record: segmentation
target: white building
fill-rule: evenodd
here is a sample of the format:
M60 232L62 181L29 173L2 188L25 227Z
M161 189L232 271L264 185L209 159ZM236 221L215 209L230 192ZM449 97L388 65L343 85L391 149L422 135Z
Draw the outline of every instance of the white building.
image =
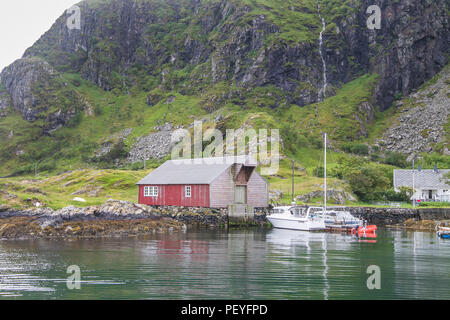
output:
M395 191L399 191L399 187L413 187L413 183L415 192L410 200L431 201L450 202L450 186L448 183L449 179L445 177L450 171L450 169L435 170L431 169L419 170L421 171L409 169L411 170L394 170L394 177L393 182Z

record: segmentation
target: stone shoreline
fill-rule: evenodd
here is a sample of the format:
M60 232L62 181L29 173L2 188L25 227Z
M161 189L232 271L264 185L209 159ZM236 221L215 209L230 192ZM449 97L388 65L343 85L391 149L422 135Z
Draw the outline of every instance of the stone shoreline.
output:
M36 218L28 217L13 217L0 219L0 239L28 240L33 239L60 239L83 238L122 237L128 237L161 233L179 232L185 230L186 226L179 222L167 219L157 219L112 220L74 221L68 221L52 226L42 227L39 223Z
M58 210L47 208L13 209L0 206L0 239L49 238L63 238L133 236L165 232L175 232L185 230L189 227L197 226L206 227L264 226L268 225L266 217L269 209L256 209L253 221L234 223L228 219L228 209L150 206L138 204L126 201L108 200L104 205L80 208L71 206ZM450 221L450 208L407 209L403 208L347 207L337 207L334 209L350 211L353 215L366 220L370 223L380 226L403 228L410 230L433 231L436 225L436 221L441 221L443 226Z
M229 223L227 209L149 206L125 201L108 200L105 204L98 206L91 206L82 208L71 206L58 210L46 208L13 209L0 206L0 239L58 238L102 237L133 236L165 232L175 232L185 230L189 227L197 226L208 227L227 227ZM256 220L243 225L262 225L266 224L265 212L260 212L254 216Z
M437 221L441 221L450 220L450 208L418 208L414 209L410 208L387 208L365 207L340 207L339 210L347 210L355 216L363 218L372 224L376 224L380 226L384 226L401 225L405 222L412 219L414 221L424 221L428 220Z

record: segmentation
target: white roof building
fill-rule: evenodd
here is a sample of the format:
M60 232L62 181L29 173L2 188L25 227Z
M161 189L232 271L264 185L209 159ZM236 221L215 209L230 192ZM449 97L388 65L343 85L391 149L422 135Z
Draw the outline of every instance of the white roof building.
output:
M395 190L398 191L400 187L414 187L415 192L411 198L411 200L431 201L450 201L450 186L446 175L450 173L450 169L432 170L434 169L413 170L409 170L394 170L394 174L393 181Z

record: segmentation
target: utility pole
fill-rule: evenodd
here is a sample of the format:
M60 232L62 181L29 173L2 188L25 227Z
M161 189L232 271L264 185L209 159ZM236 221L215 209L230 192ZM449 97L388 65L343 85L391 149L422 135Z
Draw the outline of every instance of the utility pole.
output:
M412 161L413 163L412 180L413 196L412 195L413 201L413 208L415 208L415 196L414 198L415 192L415 160L414 157Z
M325 133L324 136L324 211L328 210L327 209L327 133Z
M295 204L294 199L294 172L295 162L296 161L292 160L292 191L291 204Z

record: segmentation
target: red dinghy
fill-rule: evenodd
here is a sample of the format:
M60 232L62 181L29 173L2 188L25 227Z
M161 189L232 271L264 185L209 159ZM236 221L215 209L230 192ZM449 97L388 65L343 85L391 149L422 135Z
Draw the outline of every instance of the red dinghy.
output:
M352 234L354 235L363 236L374 234L376 233L377 227L376 225L370 225L366 226L361 226L357 228L353 228L352 230Z

